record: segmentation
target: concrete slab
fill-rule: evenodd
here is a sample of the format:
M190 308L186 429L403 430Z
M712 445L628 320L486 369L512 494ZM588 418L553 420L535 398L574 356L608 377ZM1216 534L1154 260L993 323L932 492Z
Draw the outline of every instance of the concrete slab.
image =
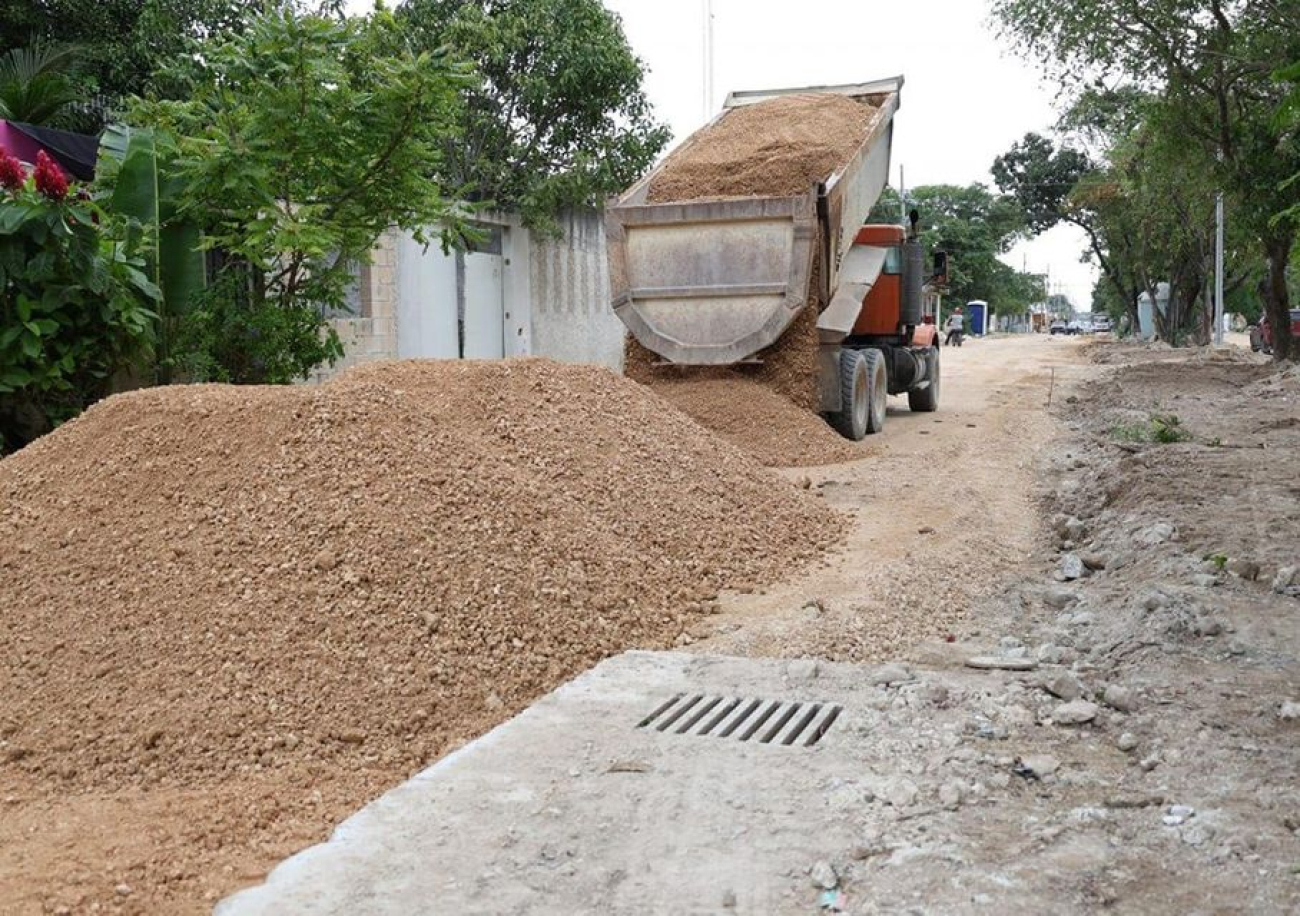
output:
M854 844L857 819L841 809L851 805L872 741L862 705L866 670L858 666L632 652L608 660L539 701L526 711L375 801L340 826L329 841L286 860L260 885L219 903L216 916L307 914L623 913L810 912L822 893L809 874L815 864ZM752 699L784 703L763 703L733 729ZM807 746L817 729L829 725L814 746ZM659 709L658 719L637 727Z

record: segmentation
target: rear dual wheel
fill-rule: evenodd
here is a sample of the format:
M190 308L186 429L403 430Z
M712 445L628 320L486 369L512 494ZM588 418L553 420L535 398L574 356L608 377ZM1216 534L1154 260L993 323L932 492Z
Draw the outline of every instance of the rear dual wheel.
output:
M856 441L881 430L885 422L888 390L887 370L883 354L876 350L861 350L843 349L840 355L840 378L842 410L831 415L831 422L842 435Z
M940 352L937 344L927 349L925 356L926 362L927 376L929 383L925 388L909 390L908 395L909 408L914 412L934 412L938 410L940 391Z

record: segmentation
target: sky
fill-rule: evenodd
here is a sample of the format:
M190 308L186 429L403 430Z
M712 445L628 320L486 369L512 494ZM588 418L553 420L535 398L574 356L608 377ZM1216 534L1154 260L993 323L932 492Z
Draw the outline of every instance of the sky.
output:
M714 92L706 111L704 95L704 8L707 0L604 0L606 6L621 16L630 45L648 67L645 90L659 117L670 126L679 142L717 112L729 91L860 82L903 74L905 80L894 138L892 185L897 185L899 164L904 167L907 185L984 183L992 187L989 169L994 159L1030 130L1046 131L1055 121L1053 87L1042 82L1035 65L1006 50L989 23L988 0L713 0ZM1019 245L1005 259L1012 266L1050 275L1052 291L1066 294L1079 308L1088 308L1096 269L1078 260L1085 243L1080 232L1062 226L1033 241ZM371 6L374 0L350 0L358 13Z

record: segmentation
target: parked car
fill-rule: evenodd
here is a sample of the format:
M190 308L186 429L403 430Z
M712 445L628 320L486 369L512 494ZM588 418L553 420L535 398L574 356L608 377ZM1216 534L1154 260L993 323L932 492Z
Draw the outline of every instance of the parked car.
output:
M1069 329L1069 327L1065 321L1061 320L1056 320L1051 323L1049 330L1050 334L1054 335L1061 334L1068 334L1072 333Z
M1250 346L1253 351L1271 354L1273 347L1273 339L1271 326L1266 315L1256 324L1249 327ZM1292 309L1290 313L1291 323L1291 333L1294 339L1300 339L1300 309Z
M1113 331L1113 323L1108 316L1096 316L1093 320L1093 330L1099 333L1108 333Z

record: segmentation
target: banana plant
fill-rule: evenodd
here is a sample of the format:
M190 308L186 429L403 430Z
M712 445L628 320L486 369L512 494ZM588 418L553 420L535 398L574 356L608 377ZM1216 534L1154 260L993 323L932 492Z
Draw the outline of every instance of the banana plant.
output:
M145 229L151 241L148 268L149 277L163 293L158 308L157 362L159 382L165 384L172 380L172 341L180 318L188 312L196 294L206 286L205 256L200 247L200 227L181 213L180 202L185 183L177 167L180 151L171 136L160 130L116 124L107 126L101 138L96 180L101 189L101 203L113 211L138 221Z

